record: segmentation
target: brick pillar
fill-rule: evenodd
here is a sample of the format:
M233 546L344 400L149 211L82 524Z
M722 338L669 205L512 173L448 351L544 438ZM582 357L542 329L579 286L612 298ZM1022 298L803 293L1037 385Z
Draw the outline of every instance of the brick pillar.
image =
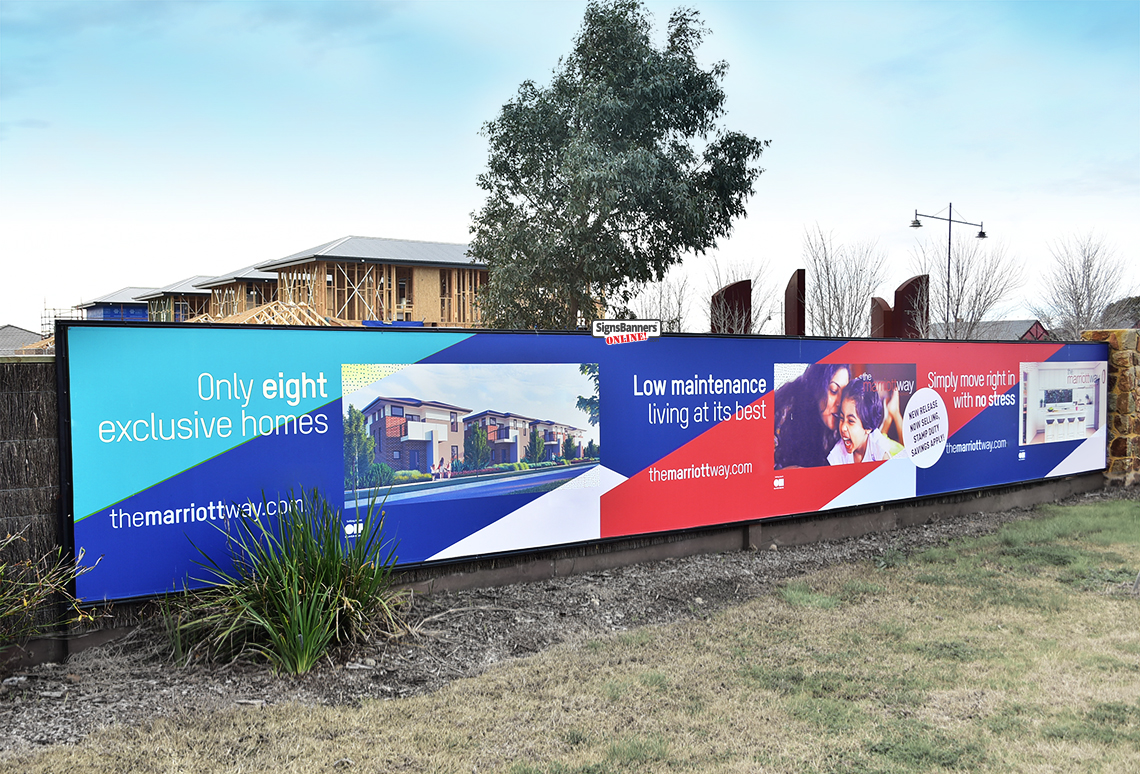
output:
M1084 331L1081 338L1091 341L1105 341L1109 346L1108 373L1108 467L1105 474L1107 483L1114 485L1132 486L1140 482L1140 372L1140 332L1136 329Z

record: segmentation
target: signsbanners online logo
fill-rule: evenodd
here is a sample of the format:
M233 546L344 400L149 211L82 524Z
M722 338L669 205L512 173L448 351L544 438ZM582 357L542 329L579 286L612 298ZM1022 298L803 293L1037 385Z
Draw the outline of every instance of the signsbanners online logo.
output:
M774 477L773 485L774 489L784 489L784 478L785 477L781 476Z
M657 320L594 320L592 326L592 333L594 337L605 338L607 344L617 344L647 341L651 337L659 337L661 333L661 323Z

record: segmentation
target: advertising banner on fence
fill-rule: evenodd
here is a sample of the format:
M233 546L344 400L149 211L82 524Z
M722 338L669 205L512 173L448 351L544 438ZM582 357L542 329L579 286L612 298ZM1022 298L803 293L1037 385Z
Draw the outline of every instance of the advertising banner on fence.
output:
M343 506L346 539L352 539L372 495L382 495L386 532L402 565L431 562L827 510L1098 470L1105 467L1107 348L1101 344L921 342L664 335L629 346L608 346L605 338L579 334L370 329L262 329L251 327L70 324L61 329L68 408L62 420L70 453L70 508L76 549L103 560L77 583L86 600L130 598L203 585L203 561L226 562L226 537L237 519L271 522L310 489Z

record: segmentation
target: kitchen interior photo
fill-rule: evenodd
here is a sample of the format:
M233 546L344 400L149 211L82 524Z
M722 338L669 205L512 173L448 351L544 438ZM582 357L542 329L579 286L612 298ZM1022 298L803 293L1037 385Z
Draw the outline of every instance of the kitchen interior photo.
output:
M1104 362L1040 362L1021 364L1019 435L1020 445L1082 440L1095 434L1105 421L1106 382L1107 368Z

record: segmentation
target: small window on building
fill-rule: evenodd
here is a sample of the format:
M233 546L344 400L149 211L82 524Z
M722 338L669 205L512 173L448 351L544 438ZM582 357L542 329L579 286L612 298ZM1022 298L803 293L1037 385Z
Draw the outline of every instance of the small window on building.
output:
M404 416L404 408L401 406L391 406L391 416L398 417Z
M459 459L459 450L457 445L451 445L451 458L453 461Z
M401 457L401 452L398 450L393 450L392 455L393 453L393 459L398 461Z

